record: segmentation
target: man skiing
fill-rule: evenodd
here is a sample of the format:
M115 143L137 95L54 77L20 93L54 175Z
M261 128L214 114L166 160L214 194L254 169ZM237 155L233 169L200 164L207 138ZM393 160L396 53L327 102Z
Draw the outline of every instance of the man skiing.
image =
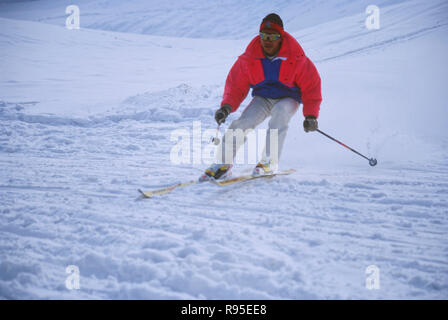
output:
M305 118L303 124L305 132L314 131L318 128L317 118L319 114L321 99L321 82L320 77L313 63L305 55L303 50L297 41L283 29L283 22L277 14L271 13L263 19L259 29L260 33L250 43L243 54L238 58L227 76L223 98L221 106L215 113L215 119L218 125L224 123L229 114L236 111L249 92L251 87L253 99L238 119L232 122L228 129L240 129L244 132L249 129L253 129L271 115L266 137L266 144L261 161L257 164L253 171L253 175L259 175L272 174L275 166L274 159L278 159L281 153L288 128L288 123L298 109L300 103L303 103L303 114ZM226 143L226 134L217 152L215 163L206 170L199 180L216 179L223 179L229 176L235 156L241 144L236 138ZM270 133L272 129L277 129L278 139L278 153L276 157L270 154Z

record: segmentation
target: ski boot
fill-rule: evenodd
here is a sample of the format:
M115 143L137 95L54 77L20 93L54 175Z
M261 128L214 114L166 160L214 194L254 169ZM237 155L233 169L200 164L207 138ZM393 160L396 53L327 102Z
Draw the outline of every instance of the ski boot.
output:
M231 176L231 169L234 165L220 164L213 164L207 169L206 169L199 179L199 182L207 181L213 179L218 180L222 180Z
M273 174L274 172L271 167L271 162L266 162L260 161L253 170L252 175L252 176L256 176L269 175Z

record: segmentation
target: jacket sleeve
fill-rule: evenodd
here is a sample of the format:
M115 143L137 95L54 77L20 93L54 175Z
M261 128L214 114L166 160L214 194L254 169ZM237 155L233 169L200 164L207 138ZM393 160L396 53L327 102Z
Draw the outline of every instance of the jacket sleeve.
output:
M232 67L227 77L224 91L223 98L221 105L227 104L232 107L232 112L236 111L242 102L246 97L248 93L250 88L250 84L249 79L244 67L244 61L240 56Z
M315 116L317 119L319 115L320 105L322 100L321 91L321 79L319 74L316 68L312 62L308 57L304 57L302 64L298 69L296 76L296 82L301 91L301 97L303 105L303 115L306 116L310 115Z

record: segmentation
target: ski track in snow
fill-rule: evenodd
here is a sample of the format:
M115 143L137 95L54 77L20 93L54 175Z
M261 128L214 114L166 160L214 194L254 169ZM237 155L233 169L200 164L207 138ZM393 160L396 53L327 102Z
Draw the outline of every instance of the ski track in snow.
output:
M420 159L401 161L385 152L377 167L370 168L364 163L357 165L359 158L348 163L336 157L346 151L331 144L335 150L317 145L336 165L324 166L298 162L292 176L245 182L228 187L200 184L176 190L166 195L138 201L138 189L150 190L196 178L205 165L175 165L170 162L171 131L181 128L191 129L193 120L201 120L203 129L216 129L210 120L221 98L223 87L217 84L198 85L186 83L163 90L131 95L122 102L87 116L36 113L32 110L41 103L38 99L0 100L0 298L13 299L59 298L131 299L446 299L448 295L448 153L446 136L437 141L439 149L429 163ZM388 29L373 40L354 28L354 17L330 22L329 27L309 28L297 33L306 39L322 68L349 55L372 55L403 42L423 37L428 33L446 31L446 26L426 18L425 23L410 27L416 20L409 19L425 2L410 1L384 10L396 18L385 24ZM80 290L67 291L65 267L76 264L80 270ZM369 265L375 265L380 269L381 290L366 290L366 269ZM380 150L389 141L398 144L403 141L385 130L370 142L373 150ZM447 5L439 1L437 5L425 7L426 15L438 16ZM372 123L353 140L360 141L370 132L388 127L384 121L379 129ZM34 38L27 38L19 33L2 42L26 41L40 43ZM285 154L286 166L297 161L293 151ZM420 146L416 138L405 132L405 140ZM325 38L315 45L312 36L315 32ZM393 25L407 20L406 28L393 29ZM98 21L97 27L110 26L108 20ZM235 167L236 174L247 168ZM343 28L354 31L342 33Z

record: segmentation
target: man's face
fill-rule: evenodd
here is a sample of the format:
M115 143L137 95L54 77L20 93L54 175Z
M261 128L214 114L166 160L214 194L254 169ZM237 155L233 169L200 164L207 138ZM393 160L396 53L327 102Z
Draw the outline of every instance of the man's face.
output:
M278 40L274 40L270 39L271 40L265 40L261 39L261 45L263 49L263 50L267 55L272 56L276 54L279 50L281 46L282 41L281 36ZM279 32L275 30L271 29L264 29L260 32L270 35L277 34L279 34Z

